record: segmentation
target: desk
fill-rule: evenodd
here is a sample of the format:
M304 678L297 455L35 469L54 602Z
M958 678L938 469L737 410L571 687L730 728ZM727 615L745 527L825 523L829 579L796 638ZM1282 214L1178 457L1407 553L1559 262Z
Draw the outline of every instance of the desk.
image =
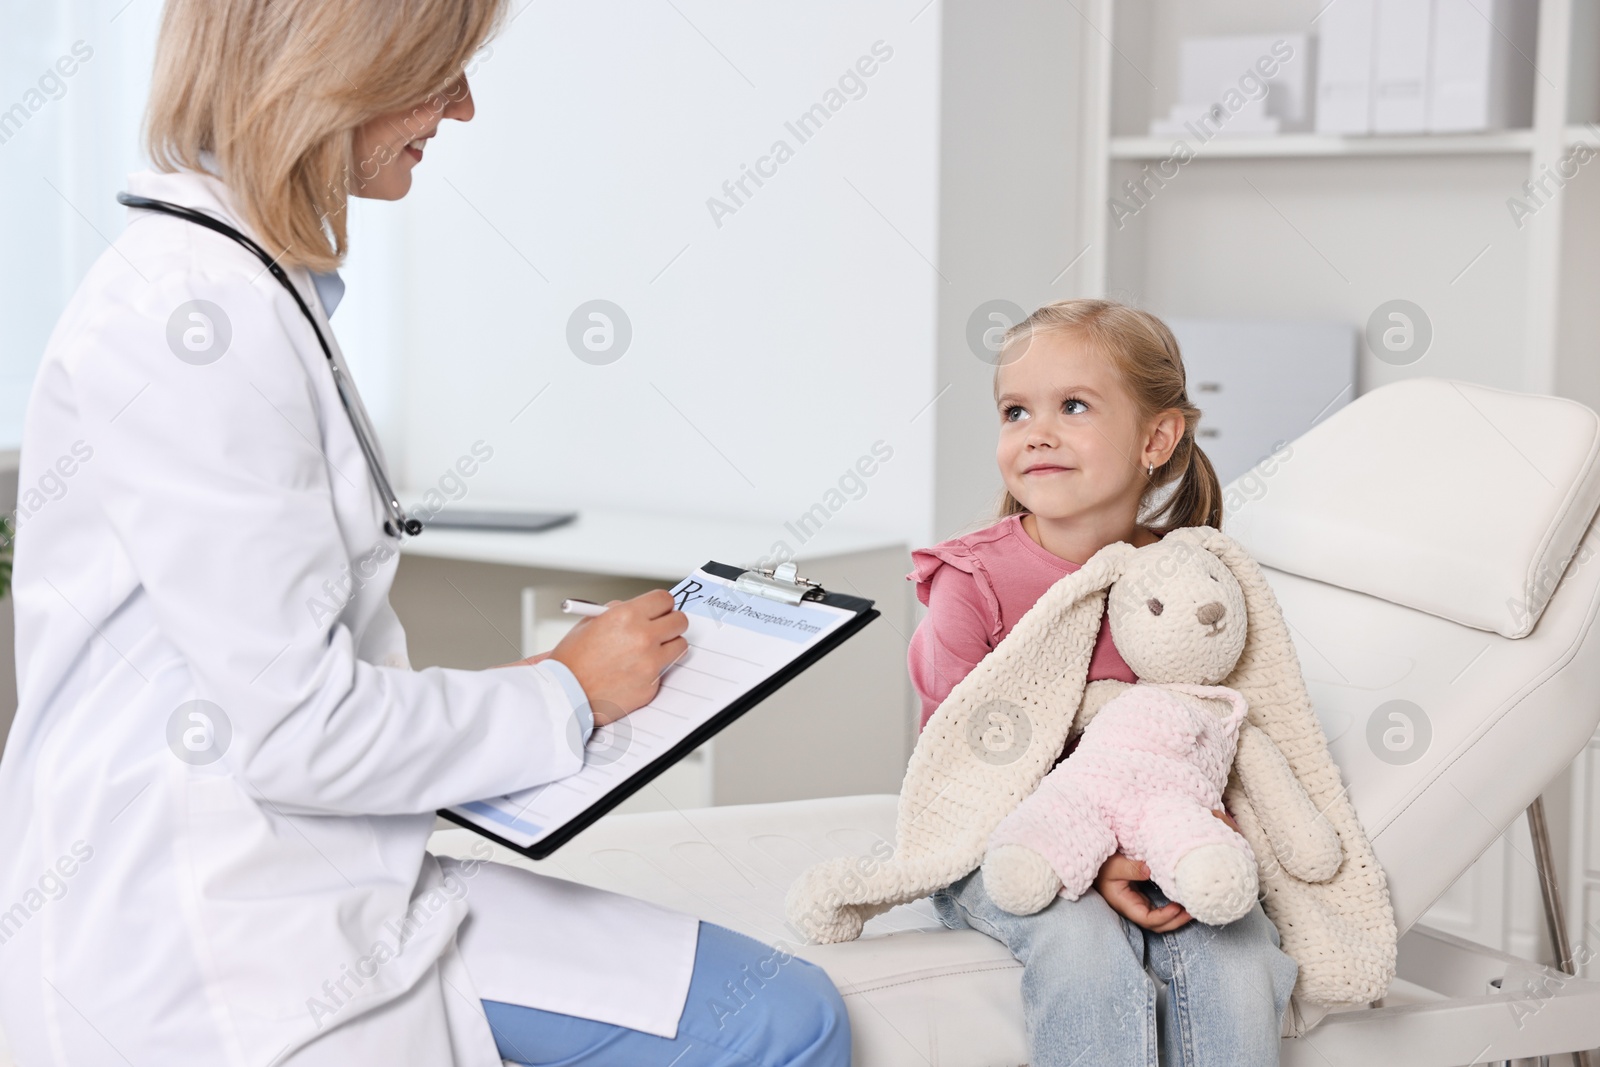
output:
M914 622L908 545L894 539L828 522L805 530L782 522L732 521L588 508L572 523L540 533L433 529L405 542L391 600L406 628L412 665L483 668L546 649L570 618L559 613L560 599L570 596L605 602L670 585L710 559L746 566L768 557L779 540L794 548L801 574L832 589L874 599L882 617L617 810L634 811L897 792L915 739L915 704L906 669L906 647ZM473 507L506 503L474 498Z

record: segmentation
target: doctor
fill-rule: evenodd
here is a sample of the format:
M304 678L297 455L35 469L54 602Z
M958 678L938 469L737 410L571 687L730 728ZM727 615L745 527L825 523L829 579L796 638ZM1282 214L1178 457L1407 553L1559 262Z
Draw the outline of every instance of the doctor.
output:
M411 670L403 631L388 602L398 543L376 456L363 455L359 397L340 398L334 375L345 368L327 322L339 300L347 196L400 198L442 121L474 115L463 66L504 17L503 0L168 0L146 126L156 170L131 177L132 194L206 212L268 248L307 310L245 246L190 221L143 208L85 277L52 336L29 401L21 484L66 486L22 522L14 555L20 706L0 767L0 1022L22 1065L332 1065L669 1064L686 1067L849 1063L849 1029L841 1000L821 969L734 932L650 904L483 861L437 858L424 851L437 808L530 787L576 772L592 725L650 700L660 672L684 650L685 619L660 590L581 623L551 654L490 671ZM375 568L328 613L325 583Z

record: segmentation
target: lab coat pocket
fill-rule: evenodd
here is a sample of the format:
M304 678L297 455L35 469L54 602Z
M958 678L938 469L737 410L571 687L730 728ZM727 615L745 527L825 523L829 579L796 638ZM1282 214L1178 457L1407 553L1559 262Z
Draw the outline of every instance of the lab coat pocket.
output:
M284 816L267 800L252 797L237 780L226 774L187 769L181 790L183 814L174 844L184 909L214 1015L226 1019L250 1062L269 1062L281 1053L408 991L447 949L467 911L464 902L438 890L438 869L421 854L422 868L403 873L378 862L371 825L364 817ZM272 950L262 951L262 931L271 931Z

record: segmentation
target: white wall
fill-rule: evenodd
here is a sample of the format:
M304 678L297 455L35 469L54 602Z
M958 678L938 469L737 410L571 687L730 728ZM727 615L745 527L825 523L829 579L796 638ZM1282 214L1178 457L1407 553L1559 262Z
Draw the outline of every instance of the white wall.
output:
M496 456L471 483L473 492L556 506L616 506L772 520L775 531L837 489L840 476L881 439L894 452L830 521L923 542L932 538L933 337L936 240L940 4L917 1L795 8L692 0L516 3L518 13L472 74L479 115L468 127L450 123L428 152L412 196L399 204L354 203L348 297L335 323L402 482L430 484L478 438L494 444ZM88 41L96 55L0 149L0 195L31 208L0 215L0 315L0 447L17 442L31 378L61 305L124 221L111 196L142 163L137 139L160 0L39 5L0 0L0 109L13 104L75 39ZM599 296L623 306L634 327L631 349L609 366L584 364L566 347L566 320L579 303ZM880 42L893 52L805 144L786 128ZM782 138L794 155L719 227L705 203Z
M1424 358L1408 366L1390 366L1361 348L1358 387L1361 393L1405 377L1422 375L1464 379L1508 389L1524 389L1524 294L1528 266L1527 237L1511 223L1504 203L1528 174L1525 155L1372 159L1203 160L1186 166L1121 231L1111 228L1111 295L1171 317L1239 317L1344 321L1361 328L1376 307L1391 299L1407 299L1425 308L1433 327L1433 343ZM1137 176L1137 166L1123 162L1113 171L1117 181Z
M23 415L35 370L57 316L86 270L121 230L125 211L113 201L128 172L142 168L137 131L147 90L155 26L161 8L157 0L137 0L132 4L58 0L45 4L21 0L0 0L0 203L0 311L0 450L20 442ZM66 64L72 73L64 78L55 66L79 41L90 58Z
M939 441L935 509L939 540L992 523L1002 484L994 456L1000 426L993 393L994 365L975 354L969 335L970 322L987 302L1002 298L1027 311L1058 298L1085 295L1082 162L1084 128L1083 43L1090 31L1076 7L1048 0L948 0L943 6L940 179L940 257L938 379L941 395L934 412Z
M381 416L404 483L429 485L480 437L496 449L471 491L552 506L612 506L770 520L775 530L811 507L880 439L894 452L831 521L926 542L932 535L933 340L938 166L939 3L752 5L724 0L664 3L568 0L527 5L471 77L479 113L471 125L446 124L417 171L415 188L400 208L376 207L403 218L403 236L371 282L359 247L347 276L355 302L363 285L387 285L399 260L398 326L371 305L339 317L346 348L385 331L399 343L398 369ZM567 348L567 320L578 304L599 297L621 305L633 326L632 346L614 364L590 365ZM819 101L880 40L877 69L804 144L785 125ZM794 155L719 226L706 204L780 140Z

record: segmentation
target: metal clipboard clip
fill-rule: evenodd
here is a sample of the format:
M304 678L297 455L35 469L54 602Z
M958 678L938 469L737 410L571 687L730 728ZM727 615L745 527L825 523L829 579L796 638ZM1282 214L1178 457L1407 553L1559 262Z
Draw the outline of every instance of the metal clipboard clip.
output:
M735 581L736 589L796 606L806 599L820 599L824 592L821 584L799 577L796 564L792 561L779 564L771 570L754 569L743 571Z

